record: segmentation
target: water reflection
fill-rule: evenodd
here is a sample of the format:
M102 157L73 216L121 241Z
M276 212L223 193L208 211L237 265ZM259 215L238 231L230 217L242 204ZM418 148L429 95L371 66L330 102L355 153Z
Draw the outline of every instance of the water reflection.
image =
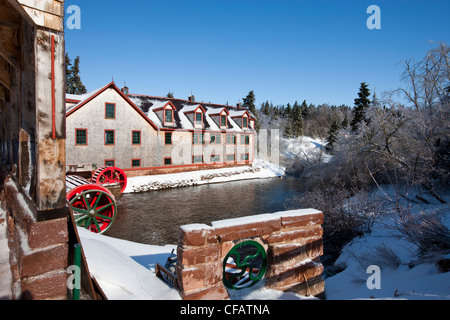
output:
M124 194L117 202L119 213L117 219L106 235L135 242L158 245L171 244L177 244L177 231L180 225L195 223L204 223L209 224L213 221L265 213L269 213L284 210L292 198L300 194L300 185L298 180L292 179L272 179L268 180L259 180L241 181L164 190L135 194Z

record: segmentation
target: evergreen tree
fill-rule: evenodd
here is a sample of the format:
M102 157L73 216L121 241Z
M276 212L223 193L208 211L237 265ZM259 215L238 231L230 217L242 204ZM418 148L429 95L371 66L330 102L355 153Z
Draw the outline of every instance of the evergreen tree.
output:
M248 109L255 117L256 118L255 121L254 128L258 133L261 126L261 125L257 116L255 104L255 95L253 90L251 90L248 95L244 98L243 99L243 107Z
M377 96L375 91L374 90L371 104L376 107L380 107L380 103Z
M370 95L370 89L369 91L368 86L365 82L361 83L361 84L357 99L355 99L355 107L352 112L353 116L353 118L351 122L352 132L358 131L359 125L364 119L365 122L365 113L371 102L368 98Z
M81 57L77 56L72 66L69 56L66 52L65 62L66 66L66 93L73 94L85 94L87 91L84 85L81 80L79 73L80 73L80 58Z
M347 112L345 112L345 116L343 121L341 123L341 128L343 129L347 129L347 128L349 124L348 119Z
M337 140L338 130L339 132L339 126L338 121L334 121L331 126L328 132L328 136L326 140L326 149L329 151L333 150L334 146L334 144Z
M284 113L284 116L288 118L292 118L292 109L290 103L288 103Z
M302 114L299 108L299 112L296 113L296 118L294 118L293 127L294 134L296 137L303 136L303 118Z
M270 109L274 111L270 113L272 114L271 119L271 120L275 120L278 119L280 114L278 106L275 106L275 108L272 104Z
M66 88L66 93L70 93L71 89L71 85L72 73L71 69L72 63L68 55L68 53L66 53L65 58L65 70Z
M293 106L292 109L291 113L291 117L293 120L297 119L298 115L298 114L300 111L300 106L297 101L295 101Z
M291 121L287 121L287 123L285 127L284 134L284 138L289 139L293 137L293 131Z
M261 109L262 113L268 116L269 116L270 112L269 106L269 102L267 101L265 102L261 105Z
M300 107L303 118L306 119L308 118L309 112L308 106L306 102L306 101L305 99Z
M249 92L249 94L244 98L243 99L243 107L249 110L251 113L256 114L255 99L255 95L253 90Z

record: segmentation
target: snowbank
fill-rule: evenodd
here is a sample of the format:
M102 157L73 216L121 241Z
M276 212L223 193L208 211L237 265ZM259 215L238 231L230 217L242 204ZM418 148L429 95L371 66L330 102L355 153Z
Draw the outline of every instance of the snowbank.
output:
M163 189L205 184L226 182L233 181L253 179L264 179L280 177L284 175L284 169L276 165L266 162L256 160L253 166L234 167L208 170L202 170L170 174L133 177L128 178L127 182L127 186L123 193L132 193Z
M171 251L177 247L173 246L161 246L145 245L109 237L92 233L83 228L78 228L78 230L91 274L95 277L105 294L109 300L180 300L178 292L156 277L155 272L156 263L164 264Z
M316 139L306 136L302 136L297 138L285 139L286 138L281 139L282 155L287 159L299 159L307 161L314 161L320 158L325 162L329 161L331 158L331 156L325 153L325 145L326 143L324 139Z
M380 299L434 300L445 300L450 299L450 272L441 273L435 263L418 260L418 248L407 240L395 227L392 213L381 217L372 229L371 233L360 238L356 238L344 247L340 256L335 263L336 267L345 270L325 280L326 297L330 300L367 299L373 298ZM450 228L450 207L448 203L449 198L447 195L447 204L441 204L436 201L431 205L415 204L410 209L417 213L424 210L439 212L443 224ZM373 265L380 267L380 289L368 289L367 282L374 271L368 271L368 267Z

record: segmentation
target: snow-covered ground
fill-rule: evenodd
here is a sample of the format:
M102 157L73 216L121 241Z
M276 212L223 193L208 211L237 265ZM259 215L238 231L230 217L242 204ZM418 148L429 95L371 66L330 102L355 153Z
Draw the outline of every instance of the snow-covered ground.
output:
M280 143L282 154L286 159L300 159L309 162L313 162L320 158L325 162L329 160L331 156L326 154L325 149L326 143L324 139L317 139L305 136L300 137L288 139L281 139L281 143Z
M355 239L345 246L340 256L335 263L335 266L345 270L325 280L326 296L328 300L369 299L373 298L380 299L437 300L450 300L450 272L441 272L435 262L428 259L420 259L417 247L409 241L398 230L395 226L396 213L387 208L385 214L376 221L371 233ZM429 197L430 204L412 204L411 209L412 214L436 212L443 223L450 230L450 194L445 197L447 204L441 204L435 199ZM368 270L368 266L379 266L379 278L376 280L377 273L372 270ZM378 282L379 288L368 289L367 281L371 287ZM440 257L450 259L450 253L448 252ZM381 199L386 198L382 193L375 194ZM386 193L391 197L393 193Z
M9 262L9 250L7 236L6 214L3 210L0 204L0 300L8 299L12 299L11 290L11 285L12 277Z
M255 160L254 166L247 166L195 171L169 174L133 177L127 178L127 185L124 193L142 192L162 189L205 184L227 182L240 180L257 179L266 179L284 176L284 168L278 166L265 161Z

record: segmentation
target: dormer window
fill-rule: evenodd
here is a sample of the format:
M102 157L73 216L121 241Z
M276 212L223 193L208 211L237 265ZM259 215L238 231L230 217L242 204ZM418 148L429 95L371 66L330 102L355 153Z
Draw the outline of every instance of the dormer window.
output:
M235 121L238 126L243 130L249 130L249 122L251 118L251 117L248 111L244 110L237 110L239 111L233 110L230 116L233 121Z
M242 129L248 129L248 118L246 114L245 114L242 119Z
M173 108L169 105L167 105L164 109L164 126L173 126L174 124L174 113Z
M220 127L222 128L226 128L227 126L227 115L225 114L226 115L221 115L220 118Z
M201 112L196 112L195 115L195 125L196 127L199 126L201 127L203 123L203 113Z
M166 109L165 112L165 122L169 122L172 123L173 121L173 110L169 109Z
M198 129L202 129L203 127L203 123L205 111L201 105L189 105L183 107L182 111L193 126L193 128Z

